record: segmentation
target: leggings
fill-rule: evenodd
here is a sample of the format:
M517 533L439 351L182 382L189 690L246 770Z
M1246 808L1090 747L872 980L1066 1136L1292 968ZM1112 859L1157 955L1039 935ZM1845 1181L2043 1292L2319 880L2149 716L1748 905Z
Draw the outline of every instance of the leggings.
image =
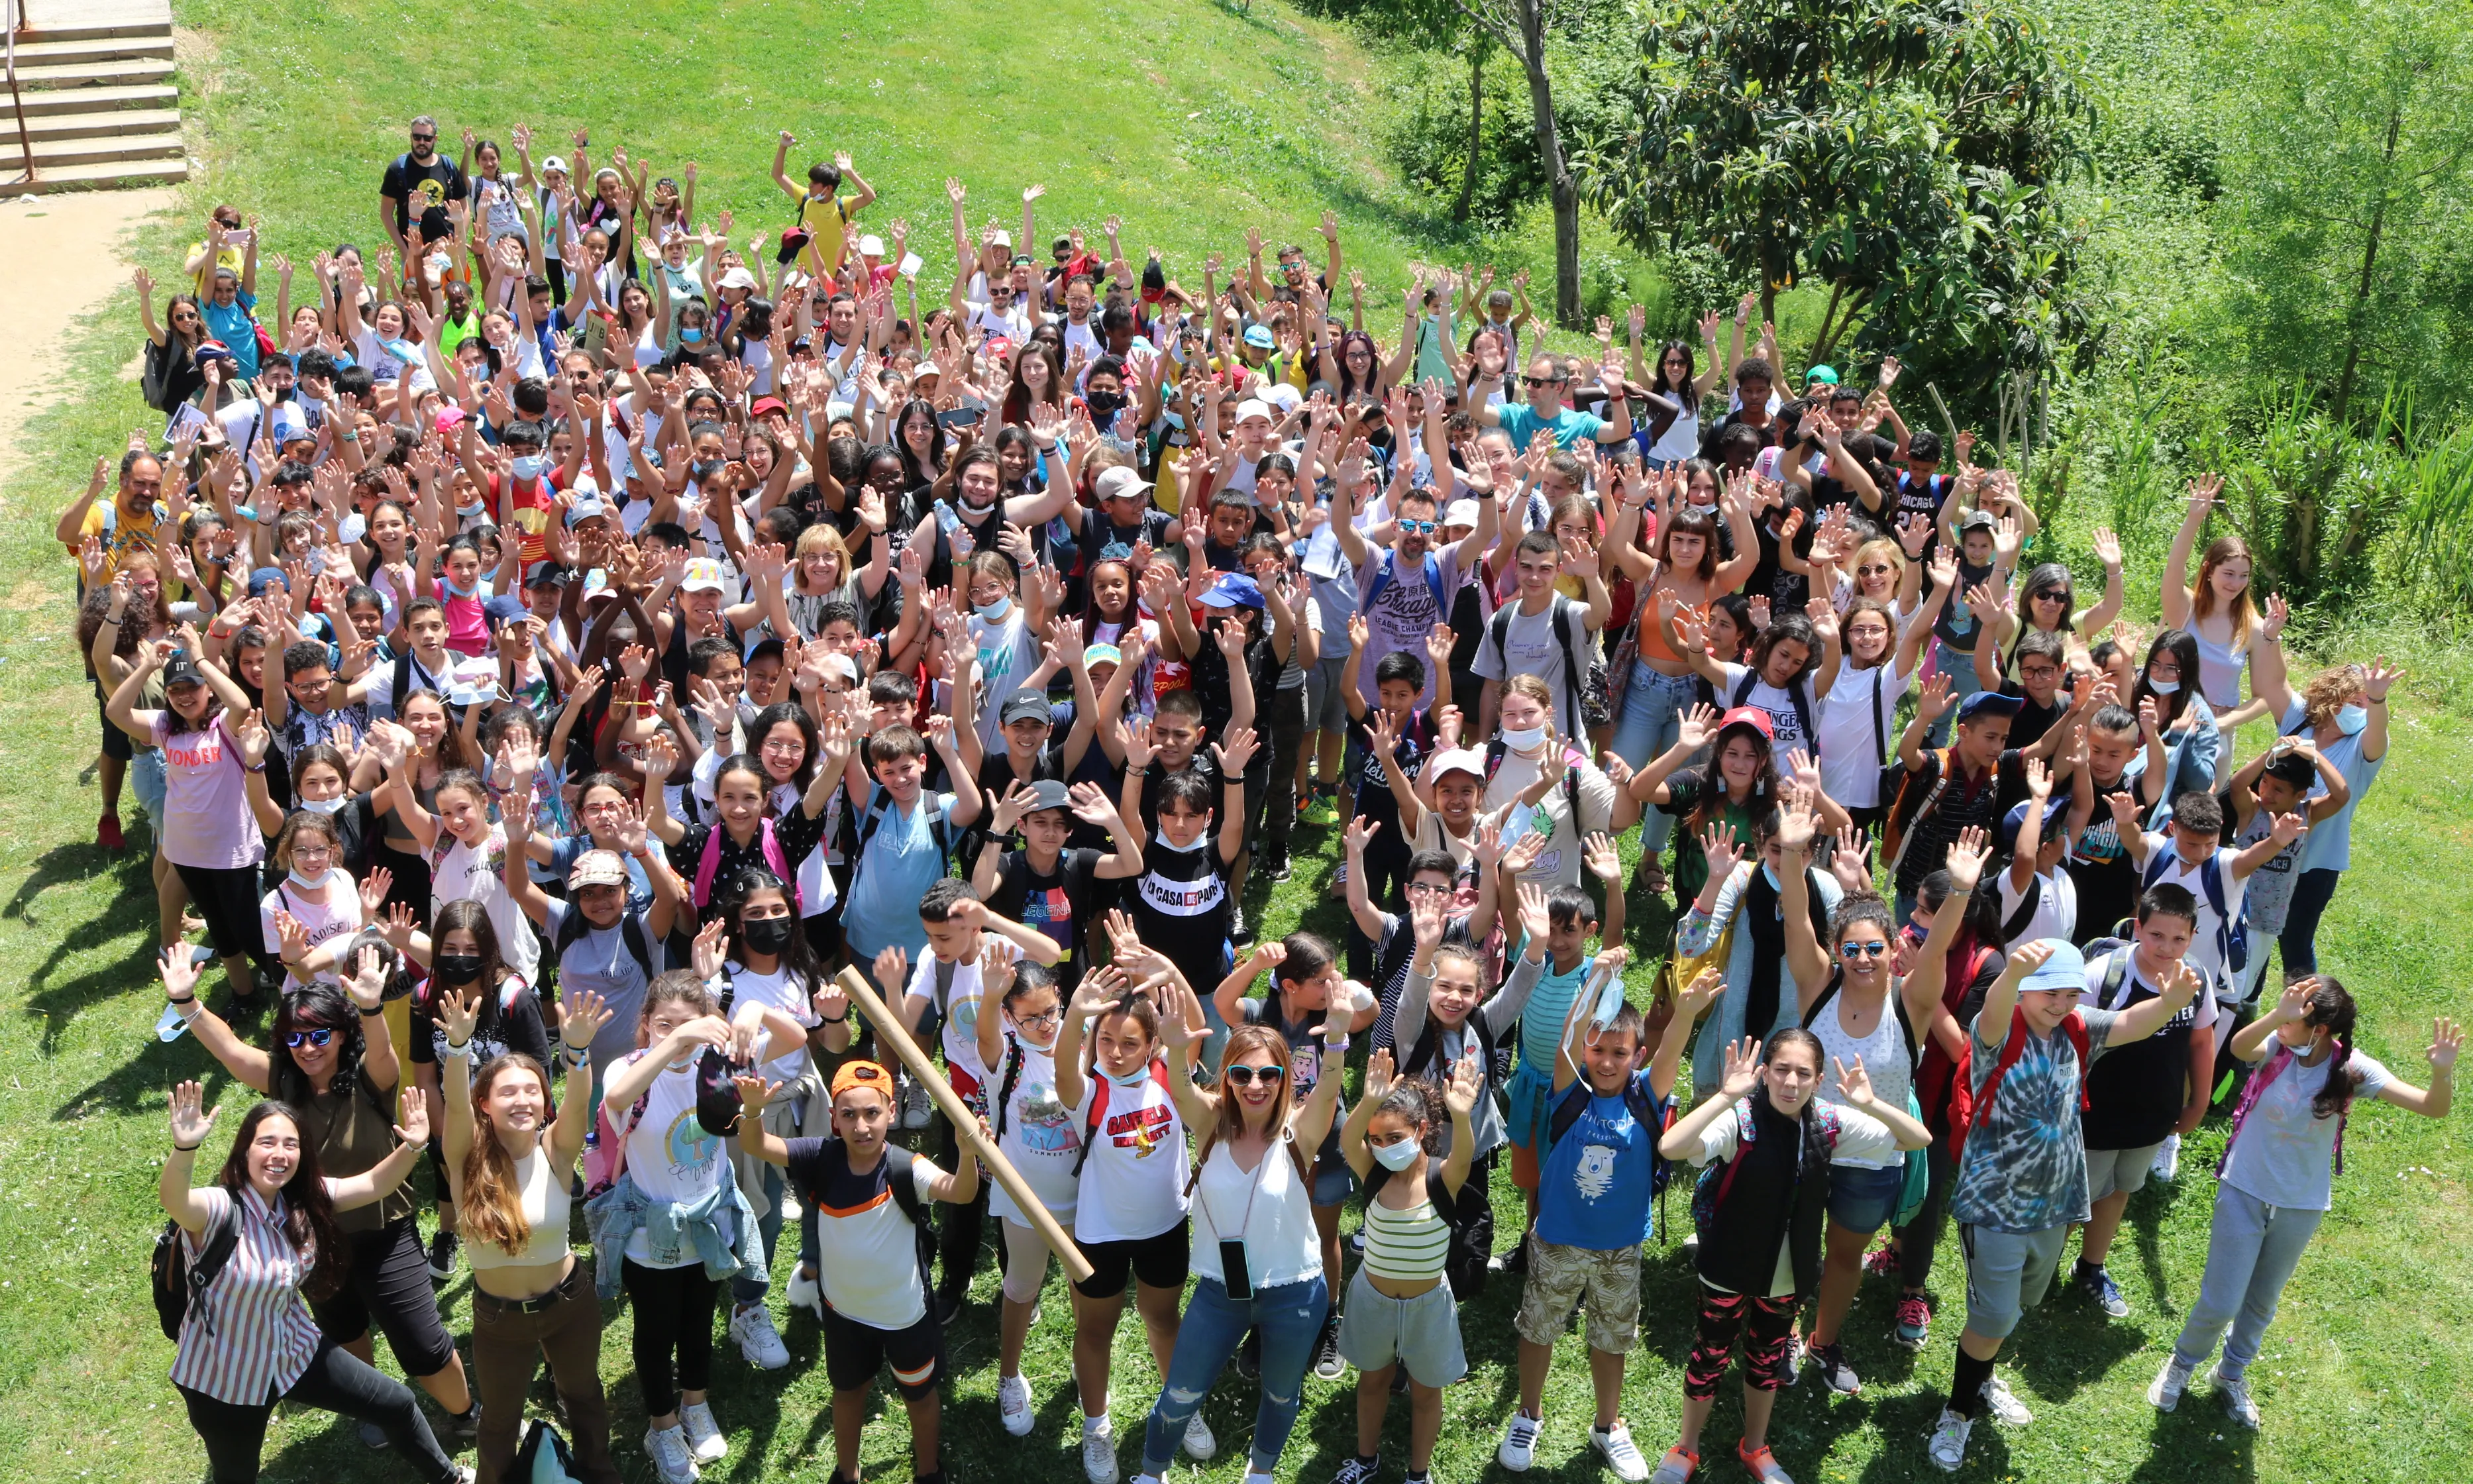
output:
M1759 1297L1715 1291L1703 1286L1694 1343L1686 1362L1684 1390L1687 1399L1713 1400L1741 1335L1742 1342L1746 1384L1756 1390L1775 1392L1784 1386L1793 1323L1800 1302L1793 1296Z
M936 1214L939 1279L937 1294L958 1301L966 1297L979 1261L990 1181L983 1181L976 1198L967 1204L939 1206ZM940 1111L934 1120L939 1132L939 1159L948 1170L958 1168L964 1156L958 1134ZM984 1088L977 1101L983 1102L996 1089Z
M1295 814L1295 793L1292 784L1297 760L1305 740L1305 689L1301 687L1276 690L1268 711L1266 727L1268 766L1262 818L1250 822L1261 824L1266 857L1275 864L1286 862ZM1269 780L1280 780L1272 787Z
M705 1391L708 1386L712 1333L720 1285L695 1261L676 1269L651 1269L629 1258L624 1261L621 1280L635 1310L632 1349L646 1414L657 1418L678 1410L680 1390Z
M1935 1247L1943 1227L1949 1195L1955 1175L1955 1163L1949 1152L1947 1135L1937 1135L1928 1153L1929 1183L1927 1196L1911 1223L1898 1230L1902 1280L1907 1289L1921 1290L1926 1286L1933 1264Z
M2285 926L2278 939L2286 981L2315 973L2317 967L2315 940L2319 923L2333 898L2342 873L2329 868L2304 871L2297 876L2288 909ZM2249 952L2255 957L2264 957L2265 944L2253 943Z
M329 1342L323 1340L305 1371L288 1391L271 1395L265 1403L230 1403L180 1386L192 1426L205 1447L211 1484L250 1484L258 1478L265 1430L276 1400L332 1412L379 1426L393 1448L431 1481L450 1481L461 1477L456 1467L439 1446L411 1391Z

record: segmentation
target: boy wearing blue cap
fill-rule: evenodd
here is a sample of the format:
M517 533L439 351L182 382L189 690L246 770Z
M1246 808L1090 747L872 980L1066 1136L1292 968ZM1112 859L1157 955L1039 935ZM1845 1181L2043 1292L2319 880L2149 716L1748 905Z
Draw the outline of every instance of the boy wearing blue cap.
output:
M2048 938L2077 939L2077 900L2075 883L2064 868L2073 835L2071 800L2053 801L2053 776L2040 759L2029 757L2023 766L2027 797L2003 816L2001 841L2011 861L1997 879L2004 942L2028 942Z
M2010 1426L2031 1422L2031 1415L1994 1374L1994 1359L2027 1305L2039 1303L2050 1286L2069 1227L2090 1215L2087 1164L2078 1117L2088 1068L2108 1049L2145 1041L2189 1006L2201 981L2185 964L2173 971L2159 994L2125 1010L2079 1007L2087 969L2077 949L2061 939L2020 945L1988 993L1970 1038L1973 1120L1960 1149L1951 1203L1968 1262L1968 1319L1959 1342L1953 1385L1928 1447L1933 1464L1951 1472L1961 1467L1972 1424L1987 1409Z

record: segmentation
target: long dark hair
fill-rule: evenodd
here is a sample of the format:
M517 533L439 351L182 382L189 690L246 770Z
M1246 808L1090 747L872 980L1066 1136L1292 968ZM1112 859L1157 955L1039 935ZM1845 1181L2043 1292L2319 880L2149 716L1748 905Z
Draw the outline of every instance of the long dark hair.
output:
M1729 728L1722 728L1718 736L1712 738L1709 762L1705 766L1706 783L1687 822L1686 831L1693 848L1709 823L1721 816L1729 798L1719 762ZM1756 822L1775 811L1780 791L1773 742L1755 727L1739 724L1755 744L1761 754L1760 768L1743 806ZM1749 847L1753 842L1746 840L1741 843Z
M1696 413L1698 401L1696 387L1696 366L1692 347L1682 339L1669 339L1659 347L1654 364L1650 391L1670 396L1679 403L1687 414ZM1669 356L1679 351L1685 363L1685 377L1679 385L1669 384L1667 377L1666 365Z
M791 780L804 792L812 779L821 744L820 734L811 716L797 702L784 701L772 704L758 712L746 735L759 754L764 741L776 725L790 723L799 730L804 746L803 758ZM756 774L768 795L773 785L770 775L762 769L759 758L749 758L757 763ZM724 761L723 770L727 770L739 760L734 757Z
M2152 695L2158 702L2159 731L2169 730L2187 712L2193 699L2199 695L2199 652L2197 637L2186 630L2167 629L2155 634L2140 665L2133 691L2125 706L2135 714L2141 701ZM2155 658L2169 651L2180 668L2177 688L2171 696L2154 691L2148 675Z
M2032 569L2022 590L2027 595L2020 603L2021 613L2031 614L2032 594L2043 587L2055 586L2063 593L2055 633L2075 633L2075 586L2073 574L2065 563L2045 562ZM2031 620L2022 619L2024 626L2031 627Z
M2305 1004L2302 1023L2314 1029L2326 1030L2334 1041L2324 1082L2313 1100L2313 1117L2324 1118L2342 1114L2358 1089L2359 1081L2349 1066L2351 1052L2350 1039L2358 1017L2354 999L2340 981L2323 973Z
M1670 571L1674 568L1669 544L1676 534L1697 536L1703 541L1703 556L1691 574L1704 584L1714 579L1717 560L1718 529L1717 520L1707 510L1680 503L1658 531L1654 557Z
M308 1255L312 1266L300 1287L306 1297L319 1301L338 1292L348 1273L346 1240L339 1228L306 1121L289 1100L270 1099L252 1105L239 1123L231 1148L215 1180L234 1203L236 1216L242 1190L249 1185L247 1154L261 1124L277 1115L291 1121L300 1137L300 1151L292 1174L281 1188L283 1232L296 1253Z
M890 426L891 445L902 464L905 481L910 488L933 484L942 471L946 457L946 437L933 403L924 398L914 397L902 405ZM931 434L925 466L914 457L902 434L903 426L913 416L923 416L926 419Z
M366 1048L358 1011L340 989L319 980L285 993L278 1006L269 1039L270 1093L283 1102L304 1103L315 1095L307 1074L299 1065L284 1039L294 1029L330 1028L335 1032L339 1054L329 1090L338 1095L349 1094L356 1086Z
M792 930L787 945L777 954L781 968L809 990L823 978L824 970L798 919L799 903L795 890L767 869L752 866L733 873L715 893L722 902L727 930L727 957L743 965L747 962L741 913L750 895L762 891L777 892L791 911Z
M1803 644L1807 651L1806 660L1787 683L1809 680L1822 661L1822 645L1809 618L1801 613L1791 611L1773 615L1770 625L1760 632L1752 646L1752 655L1746 665L1765 682L1765 667L1775 649L1782 643L1789 641Z
M477 1008L475 1034L489 1033L494 1037L501 1022L501 989L506 973L500 944L485 904L477 899L462 898L441 907L431 929L433 963L430 991L433 1007L448 987L435 974L435 955L448 933L460 929L470 932L483 966L475 985L481 1002Z

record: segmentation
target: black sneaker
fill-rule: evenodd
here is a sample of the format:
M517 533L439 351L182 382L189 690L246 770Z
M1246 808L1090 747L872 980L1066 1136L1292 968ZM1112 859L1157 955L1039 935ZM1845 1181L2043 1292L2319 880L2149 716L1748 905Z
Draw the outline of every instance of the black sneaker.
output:
M1285 882L1291 879L1293 874L1291 864L1287 857L1282 856L1267 863L1263 869L1268 879L1275 882Z
M1515 1247L1507 1252L1496 1255L1489 1259L1489 1268L1495 1272L1509 1275L1525 1275L1527 1268L1525 1242L1525 1236Z
M1351 1456L1344 1460L1332 1477L1332 1484L1370 1484L1379 1476L1381 1470L1381 1458L1379 1453L1370 1457Z
M359 1440L365 1448L374 1451L384 1451L392 1446L383 1429L372 1423L362 1422L357 1424L356 1431Z
M952 1324L966 1303L966 1294L940 1289L936 1295L937 1315L940 1326L948 1326Z
M1854 1396L1860 1394L1861 1380L1845 1358L1841 1342L1826 1345L1812 1345L1805 1351L1808 1362L1829 1390L1841 1395Z
M1405 1363L1395 1363L1389 1386L1389 1394L1395 1397L1408 1394L1410 1387L1410 1380Z
M434 1281L442 1284L452 1281L455 1275L459 1244L457 1234L453 1232L442 1229L434 1233L427 1247L427 1268Z
M1261 1339L1259 1329L1249 1329L1241 1342L1235 1359L1236 1367L1240 1376L1246 1379L1258 1379L1261 1372Z
M451 1451L459 1450L475 1443L477 1439L480 1408L477 1400L460 1417L447 1415L435 1432L442 1446Z

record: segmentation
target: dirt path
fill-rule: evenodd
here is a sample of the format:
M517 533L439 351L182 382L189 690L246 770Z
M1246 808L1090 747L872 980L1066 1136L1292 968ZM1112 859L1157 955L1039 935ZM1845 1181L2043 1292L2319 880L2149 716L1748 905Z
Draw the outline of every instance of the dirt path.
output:
M15 266L0 277L0 324L8 324L16 354L0 358L0 480L13 472L17 461L16 435L30 417L58 400L62 393L56 376L63 365L63 340L70 326L128 282L130 266L124 252L128 230L149 216L171 207L178 196L171 188L71 193L0 203L0 261ZM126 335L133 350L139 332L132 322Z

